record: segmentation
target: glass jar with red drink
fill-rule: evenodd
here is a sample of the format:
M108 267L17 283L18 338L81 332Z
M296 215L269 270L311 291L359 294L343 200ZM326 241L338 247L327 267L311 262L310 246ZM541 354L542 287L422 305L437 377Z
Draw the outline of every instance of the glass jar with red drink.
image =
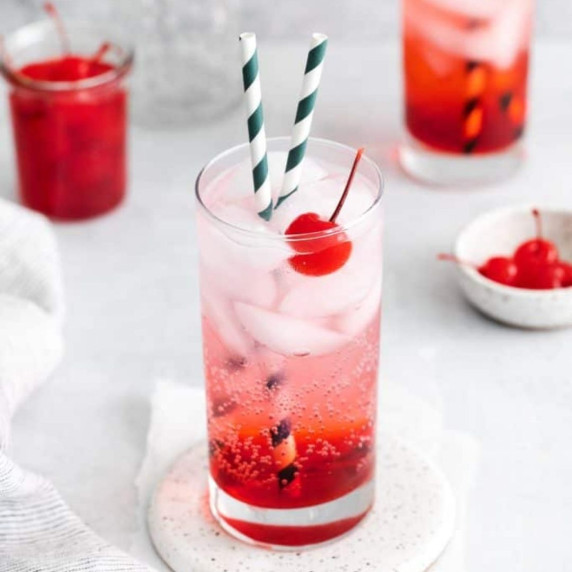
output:
M534 0L402 0L403 14L403 50L406 142L401 149L401 160L405 169L416 178L433 183L454 184L472 184L495 181L510 173L520 164L522 156L522 141L526 126L528 66L532 29Z
M68 220L86 219L107 212L121 203L125 195L127 175L127 131L128 97L126 78L133 64L133 50L107 33L87 24L66 22L65 27L58 20L33 23L21 28L5 39L0 68L10 87L9 95L19 179L20 198L25 205L54 218Z

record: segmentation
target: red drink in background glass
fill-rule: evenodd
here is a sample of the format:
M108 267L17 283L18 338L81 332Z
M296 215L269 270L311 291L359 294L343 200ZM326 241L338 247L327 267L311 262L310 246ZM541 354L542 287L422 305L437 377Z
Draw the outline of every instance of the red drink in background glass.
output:
M132 65L132 52L89 26L69 24L66 28L72 53L62 55L60 39L52 22L46 21L24 27L7 38L1 64L3 74L10 84L10 103L18 167L20 198L26 206L55 218L73 220L89 218L110 211L124 199L126 185L127 90L124 80Z
M403 0L403 29L405 97L405 116L408 144L402 158L406 169L414 175L437 182L456 181L477 182L496 178L514 166L518 144L524 132L527 106L527 81L533 5L532 0Z

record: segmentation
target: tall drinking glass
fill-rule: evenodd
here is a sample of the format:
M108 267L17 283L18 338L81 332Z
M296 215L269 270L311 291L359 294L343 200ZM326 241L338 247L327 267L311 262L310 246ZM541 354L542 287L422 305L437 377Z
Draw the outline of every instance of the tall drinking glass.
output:
M6 37L0 63L0 69L10 86L10 103L18 169L20 197L25 205L54 218L73 220L89 218L111 210L124 199L127 180L127 94L126 79L133 61L133 51L110 33L87 24L69 22L65 24L71 57L62 55L62 38L51 20L27 25Z
M284 231L299 214L310 211L329 216L340 199L356 150L333 142L310 139L304 166L304 174L299 190L276 210L270 224L257 217L253 199L248 145L239 146L216 157L203 170L197 180L199 250L204 362L207 395L210 466L210 504L213 515L230 534L249 542L283 549L320 544L351 530L368 512L374 499L375 429L382 267L382 177L374 163L364 157L335 228L308 234L286 235ZM269 164L275 192L283 172L289 138L269 139Z
M527 81L533 10L533 0L403 0L403 32L406 140L401 150L402 165L410 174L428 182L451 184L468 184L493 181L510 173L519 165L522 155L521 143L525 128L527 101Z

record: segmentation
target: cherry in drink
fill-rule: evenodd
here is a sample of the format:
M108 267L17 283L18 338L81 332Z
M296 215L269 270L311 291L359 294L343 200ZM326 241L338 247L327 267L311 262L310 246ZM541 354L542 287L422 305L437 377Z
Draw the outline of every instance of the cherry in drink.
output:
M100 215L116 207L124 198L127 179L126 164L128 94L124 80L132 65L133 52L105 33L84 25L69 23L62 25L56 14L56 19L32 24L18 30L7 38L1 64L3 74L11 86L9 95L18 170L20 198L26 206L57 219L78 220Z
M258 217L253 196L248 146L241 146L218 157L204 169L197 182L199 243L204 361L207 392L211 511L226 530L245 541L282 549L320 544L351 530L370 511L374 492L376 397L378 364L381 285L381 177L375 165L364 156L341 209L337 209L356 151L330 142L310 140L300 188L275 210L269 223ZM269 140L270 174L274 191L278 193L286 161L288 139Z
M532 0L403 0L403 20L406 144L402 157L405 167L414 175L437 182L476 182L493 179L510 171L520 160L519 144L526 127L528 65L532 18Z

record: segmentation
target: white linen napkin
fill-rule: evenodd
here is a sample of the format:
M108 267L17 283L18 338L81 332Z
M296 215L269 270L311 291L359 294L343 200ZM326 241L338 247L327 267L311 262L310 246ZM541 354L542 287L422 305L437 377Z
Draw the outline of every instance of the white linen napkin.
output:
M108 545L88 528L72 512L49 482L41 477L18 467L9 457L9 422L14 411L32 390L48 378L62 358L63 348L60 325L63 314L63 301L59 262L55 239L48 221L43 217L0 199L0 572L143 572L149 570L118 550Z
M466 499L475 474L479 447L473 438L465 434L443 430L441 415L435 408L393 383L382 383L379 418L384 429L402 438L437 461L447 475L457 498L457 518L455 535L439 561L431 568L431 572L464 572L465 518ZM134 537L130 552L136 556L152 564L159 570L170 570L156 554L151 546L146 529L147 510L149 501L155 487L173 462L194 442L205 438L206 423L204 390L168 380L160 380L157 385L152 401L151 423L147 443L147 452L137 479L140 512L138 533Z

